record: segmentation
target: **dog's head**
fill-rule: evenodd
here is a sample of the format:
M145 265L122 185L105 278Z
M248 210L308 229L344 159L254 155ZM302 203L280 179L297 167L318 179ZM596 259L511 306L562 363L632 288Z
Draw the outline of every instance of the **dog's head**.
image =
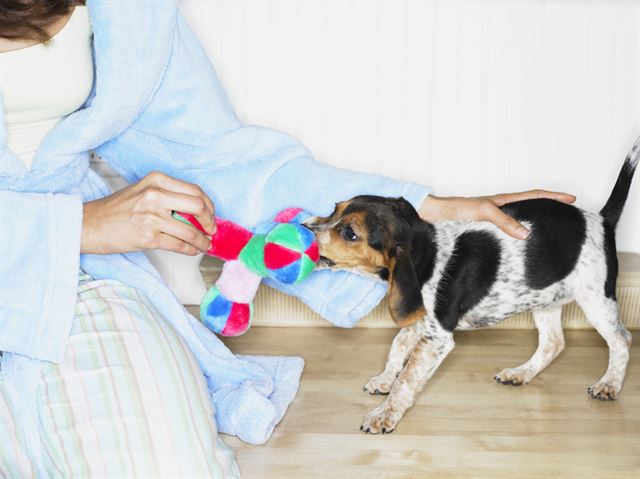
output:
M389 198L367 195L354 198L337 204L333 213L327 217L314 217L305 221L305 225L315 233L319 244L321 260L318 267L324 268L357 270L362 273L376 275L389 283L389 305L392 318L401 327L407 326L423 318L425 314L421 292L421 284L418 279L413 253L416 234L431 226L422 221L411 204L403 198Z

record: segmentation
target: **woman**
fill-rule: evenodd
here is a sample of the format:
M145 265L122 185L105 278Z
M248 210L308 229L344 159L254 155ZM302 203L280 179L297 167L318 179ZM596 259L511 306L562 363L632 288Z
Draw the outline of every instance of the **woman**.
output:
M0 418L3 430L0 469L7 477L103 475L238 476L232 453L219 440L215 427L255 444L266 441L296 392L303 361L298 358L234 357L214 335L186 312L139 251L156 248L192 255L206 249L207 237L169 216L172 209L193 213L210 233L215 231L214 212L249 227L270 217L281 208L295 205L323 215L336 201L362 193L407 197L427 221L488 219L516 238L526 239L527 230L496 208L505 202L542 196L573 202L570 195L538 191L481 198L437 198L424 186L340 170L317 163L299 142L274 130L240 124L203 50L171 2L87 2L86 8L68 0L4 0L0 6L0 169L1 327L2 373L0 387ZM328 271L315 273L302 285L286 289L338 324L350 324L373 308L384 294L384 286L366 278ZM132 184L114 195L88 166L89 150L95 150Z

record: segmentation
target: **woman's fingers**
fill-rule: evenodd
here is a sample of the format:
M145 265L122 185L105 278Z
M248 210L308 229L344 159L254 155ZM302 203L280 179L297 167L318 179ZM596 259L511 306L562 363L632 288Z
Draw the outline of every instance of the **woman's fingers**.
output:
M499 228L507 234L516 239L525 240L529 235L529 230L526 228L513 218L505 213L496 206L490 203L486 203L487 206L483 206L482 211L482 215L480 219L494 223Z
M209 197L196 185L172 178L160 172L153 172L134 185L128 186L109 196L84 204L81 244L81 253L103 254L122 253L147 249L162 249L189 255L208 250L210 243L210 238L192 226L174 219L171 215L172 211L181 211L195 216L206 231L215 232L214 218L215 208Z
M171 177L160 172L152 172L145 178L150 185L170 192L177 193L197 198L205 208L200 208L200 204L194 204L193 208L198 209L200 212L191 211L177 208L172 209L189 213L196 217L206 231L212 234L216 232L215 219L215 206L213 202L199 186L188 182Z
M567 203L575 203L576 197L567 193L547 191L547 190L537 189L521 192L498 194L488 198L499 207L505 204L523 200L545 198Z
M490 221L500 228L504 232L517 239L526 239L529 235L529 231L517 221L502 211L499 207L509 203L525 200L545 198L567 203L572 203L576 201L576 196L565 193L537 189L521 192L499 194L489 197L492 205L485 210L484 219Z
M170 217L173 211L188 213L196 217L206 232L212 231L213 220L205 203L202 197L179 193L154 187L148 187L143 194L143 208L146 210L163 218Z
M199 250L190 244L179 239L173 236L161 233L157 239L156 244L156 249L160 249L170 251L187 255L194 256L200 252Z
M211 240L205 235L192 226L168 216L161 219L158 226L161 233L168 235L190 245L201 252L206 252L210 246Z

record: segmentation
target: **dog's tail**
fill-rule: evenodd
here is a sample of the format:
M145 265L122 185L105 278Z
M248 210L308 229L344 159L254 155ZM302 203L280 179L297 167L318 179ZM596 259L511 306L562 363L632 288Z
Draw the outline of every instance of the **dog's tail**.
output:
M624 207L636 168L640 159L640 137L638 137L633 147L627 156L618 177L614 187L606 203L599 213L614 230L618 222Z

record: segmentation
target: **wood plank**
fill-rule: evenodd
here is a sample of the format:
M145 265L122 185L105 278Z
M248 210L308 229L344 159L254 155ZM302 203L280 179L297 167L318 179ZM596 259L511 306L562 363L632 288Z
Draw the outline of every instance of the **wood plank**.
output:
M223 339L234 352L245 354L296 355L304 357L306 364L299 393L269 442L262 446L252 446L223 434L224 441L234 448L244 478L361 478L378 477L401 478L453 477L492 478L565 478L639 478L640 471L640 345L634 344L624 389L618 401L600 402L587 397L586 387L597 380L606 369L607 347L595 331L575 330L566 332L567 348L552 365L530 384L518 388L499 385L492 380L494 374L505 367L512 367L526 360L536 347L535 331L486 330L457 333L455 348L392 435L366 435L359 431L360 422L367 411L381 402L381 397L368 395L361 390L362 385L382 368L394 331L385 329L269 328L254 327L245 336Z

